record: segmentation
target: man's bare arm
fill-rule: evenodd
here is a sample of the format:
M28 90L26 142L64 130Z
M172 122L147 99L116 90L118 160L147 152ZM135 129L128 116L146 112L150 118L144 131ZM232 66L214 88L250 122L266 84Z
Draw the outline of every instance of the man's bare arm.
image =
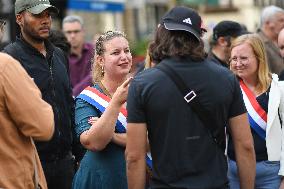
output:
M146 171L146 161L145 161L147 146L147 135L146 124L144 123L129 123L127 126L127 134L126 151L125 155L126 155L127 170L128 188L129 189L144 189L145 187Z
M239 177L240 181L240 188L243 189L253 189L254 187L256 163L254 148L253 139L251 133L250 126L249 126L247 114L246 113L238 116L234 117L229 120L229 128L231 133L235 151L238 170Z

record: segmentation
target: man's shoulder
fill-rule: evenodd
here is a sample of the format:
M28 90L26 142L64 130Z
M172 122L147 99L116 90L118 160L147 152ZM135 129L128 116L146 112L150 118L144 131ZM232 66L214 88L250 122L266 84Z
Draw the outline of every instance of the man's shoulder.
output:
M163 80L163 77L160 77L160 74L162 74L158 69L154 68L150 68L145 70L144 70L136 74L134 78L131 82L133 85L143 87L141 86L146 87L155 83L158 84L159 82L159 81Z
M17 70L21 70L23 69L19 62L11 56L10 55L6 53L2 53L0 52L0 72L1 76L3 74L7 74L7 72L14 71L15 69ZM20 73L22 72L17 72ZM17 76L19 75L14 75Z
M2 71L5 66L14 62L14 60L11 56L6 53L0 52L0 61L1 59L0 64L0 70Z
M0 42L0 52L10 43L8 42Z
M15 42L12 42L5 46L5 47L2 52L12 55L18 52L16 51L19 50L20 47L21 49L21 44L17 41L13 41Z
M53 49L53 54L56 55L52 57L57 58L61 59L59 60L63 62L68 62L68 58L64 53L64 52L61 48L54 46Z
M153 67L154 68L149 68L141 71L136 74L135 78L140 80L143 81L148 81L152 79L150 78L157 76L158 69L157 69Z
M84 46L90 47L94 47L94 44L89 42L86 42L85 41Z
M208 55L207 60L212 62L213 63L220 65L221 65L221 63L213 54L209 54L211 55Z
M262 41L264 44L265 45L267 45L267 43L271 42L271 41L261 29L258 29L256 33Z
M213 52L210 52L207 57L206 59L209 61L211 61L211 62L223 67L227 68L228 70L228 66L229 67L227 63L218 58Z
M213 61L215 60L208 58L206 58L203 62L203 69L209 70L207 71L210 73L223 74L227 75L228 74L232 74L232 73L228 68L224 66L219 62L217 62L218 60Z
M204 62L204 66L202 66L202 70L199 72L202 72L204 76L204 79L206 79L209 85L215 83L214 85L218 84L218 85L222 86L223 84L224 86L228 84L230 85L234 84L236 77L234 73L229 69L223 66L219 65L215 63L210 60L205 60ZM194 73L197 74L201 74L199 73Z
M87 42L85 42L83 46L84 46L84 49L88 50L93 51L94 47L95 46L91 43Z
M59 54L64 56L64 53L62 49L58 47L54 46L53 49L55 53L59 53Z
M26 49L21 47L21 44L18 40L9 44L4 48L2 52L9 54L11 56L19 61L21 60L21 56L22 56L25 50Z

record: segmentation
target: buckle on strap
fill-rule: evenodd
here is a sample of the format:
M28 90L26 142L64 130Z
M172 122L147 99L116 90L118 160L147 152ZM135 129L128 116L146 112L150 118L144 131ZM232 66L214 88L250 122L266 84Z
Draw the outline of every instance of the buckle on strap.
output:
M193 90L191 91L186 95L184 97L185 101L188 103L191 101L197 96L195 92Z

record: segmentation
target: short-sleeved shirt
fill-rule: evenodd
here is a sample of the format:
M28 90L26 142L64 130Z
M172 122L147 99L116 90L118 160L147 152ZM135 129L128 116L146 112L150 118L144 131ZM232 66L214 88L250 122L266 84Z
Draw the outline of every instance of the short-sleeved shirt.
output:
M91 188L93 189L110 188L123 189L127 188L126 165L124 155L125 148L118 145L112 142L110 142L103 150L99 151L91 151L87 150L86 153L80 163L80 166L74 177L72 189L82 188L87 189ZM75 123L76 127L75 130L78 138L86 130L90 129L91 125L87 122L90 117L101 117L101 112L87 102L79 98L76 98L75 117ZM92 86L102 92L101 88L97 84Z
M158 69L152 68L140 73L134 78L130 86L127 102L128 118L128 123L146 123L153 161L153 177L151 184L153 188L163 187L190 188L212 188L224 185L227 181L227 171L226 160L223 153L210 136L209 132L184 100L182 94L170 78ZM187 85L196 92L199 98L199 102L215 117L215 124L221 127L225 127L228 123L228 119L242 114L246 112L238 82L235 76L227 69L208 61L194 62L188 58L183 59L175 58L171 58L161 62L172 67L182 78Z
M91 126L88 122L88 120L92 117L100 117L102 113L97 110L97 109L87 102L82 99L78 98L76 98L75 115L75 129L76 135L79 139L80 137L80 136L84 131L89 130ZM94 89L95 88L101 92L102 92L98 85L94 85Z

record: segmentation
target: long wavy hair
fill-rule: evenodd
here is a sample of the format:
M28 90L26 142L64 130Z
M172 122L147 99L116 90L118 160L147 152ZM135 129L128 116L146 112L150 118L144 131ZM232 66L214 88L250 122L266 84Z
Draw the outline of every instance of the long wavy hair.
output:
M151 58L155 63L159 63L162 60L166 58L173 57L189 57L194 60L199 61L205 59L206 55L205 51L204 50L204 44L202 40L199 40L194 36L188 32L184 31L173 31L167 30L162 24L157 28L156 33L154 39L149 45L149 54Z
M256 57L258 64L257 77L258 81L257 90L261 92L265 92L268 88L270 85L272 78L271 74L268 67L266 54L264 45L263 43L257 34L247 34L236 38L232 43L231 48L231 50L235 47L242 44L246 43L250 45L253 50L254 56Z

